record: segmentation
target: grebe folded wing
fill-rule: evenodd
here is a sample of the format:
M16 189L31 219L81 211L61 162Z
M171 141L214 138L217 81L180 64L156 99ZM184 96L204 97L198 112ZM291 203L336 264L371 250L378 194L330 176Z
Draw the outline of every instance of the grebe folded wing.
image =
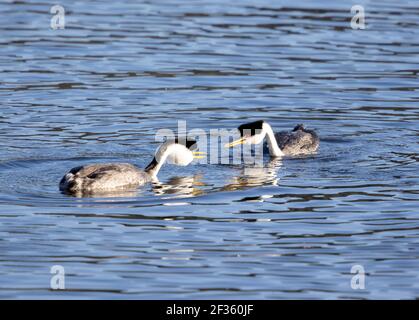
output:
M127 163L106 163L104 164L94 164L73 168L63 177L60 183L60 190L74 192L82 190L86 192L93 191L93 190L100 191L125 189L137 186L143 184L149 180L148 175L131 164Z
M275 137L279 146L286 156L287 155L310 154L315 152L319 145L319 139L317 134L312 130L308 130L303 127L303 125L297 125L292 132L278 132Z

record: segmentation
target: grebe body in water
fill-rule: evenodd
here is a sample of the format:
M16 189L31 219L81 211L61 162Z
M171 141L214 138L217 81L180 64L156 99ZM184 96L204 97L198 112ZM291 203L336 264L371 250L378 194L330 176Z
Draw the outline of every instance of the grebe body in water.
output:
M304 155L315 153L319 146L319 137L315 131L306 129L302 124L297 125L291 132L279 132L275 134L269 124L262 120L251 122L238 127L241 137L240 139L226 145L226 147L232 147L239 144L257 144L262 143L265 137L267 138L267 143L269 154L273 157L287 156Z
M202 158L202 152L192 151L197 149L197 143L193 140L188 140L183 144L176 140L163 143L158 149L154 158L146 168L142 170L131 164L127 163L114 163L92 164L73 168L62 178L59 184L59 188L63 192L71 194L84 194L103 193L116 191L127 190L141 186L155 179L161 167L168 159L176 165L185 166L192 162L194 158Z

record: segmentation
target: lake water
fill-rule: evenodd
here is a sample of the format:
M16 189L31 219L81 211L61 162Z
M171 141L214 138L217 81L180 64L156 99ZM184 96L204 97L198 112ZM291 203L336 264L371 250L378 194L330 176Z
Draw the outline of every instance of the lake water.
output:
M0 2L0 151L0 298L70 299L74 298L125 299L338 299L419 298L419 81L419 6L417 1L356 1L365 7L366 30L350 29L352 1L233 1L122 1L5 1ZM123 161L145 167L158 145L153 134L160 128L176 129L178 120L186 120L188 129L233 129L244 122L265 118L276 130L289 130L299 122L318 131L322 142L315 156L265 161L266 169L247 170L241 165L196 164L185 167L165 165L159 175L160 185L147 185L136 192L111 197L77 198L61 194L58 189L59 178L72 167L92 162ZM50 290L51 266L60 264L65 270L65 291ZM66 9L65 30L52 30L50 7L58 3ZM365 289L351 289L351 267L361 265L366 272Z

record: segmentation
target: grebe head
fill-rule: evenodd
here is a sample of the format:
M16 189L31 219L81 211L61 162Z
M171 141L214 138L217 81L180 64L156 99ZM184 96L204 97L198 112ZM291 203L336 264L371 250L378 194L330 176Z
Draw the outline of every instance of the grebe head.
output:
M181 166L186 166L191 163L195 159L200 159L205 157L204 154L206 153L197 151L198 150L197 141L190 139L180 139L176 138L173 140L169 140L163 143L157 150L155 156L152 161L145 169L146 172L152 171L158 164L162 164L166 161L170 162L169 163Z
M264 138L265 138L266 134L267 123L262 120L253 122L240 125L238 128L241 138L226 145L226 147L232 147L236 145L243 144L257 144L262 143Z
M205 157L202 156L203 152L198 152L198 146L196 141L192 139L188 139L188 140L176 138L177 139L166 142L165 144L168 144L168 148L169 152L167 158L167 160L169 163L181 166L186 166L191 163L195 159L199 159ZM160 156L156 153L156 157ZM163 143L162 147L165 145Z

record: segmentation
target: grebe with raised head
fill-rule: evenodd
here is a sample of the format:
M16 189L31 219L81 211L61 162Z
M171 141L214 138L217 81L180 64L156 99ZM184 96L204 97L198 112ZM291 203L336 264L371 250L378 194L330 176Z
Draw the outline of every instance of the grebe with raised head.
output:
M244 124L238 127L241 137L241 138L225 145L228 148L241 144L257 144L262 143L265 137L267 138L267 145L269 150L269 154L273 157L278 157L286 155L303 155L315 153L319 146L319 137L315 131L306 129L302 124L295 126L293 130L290 132L283 131L283 132L274 133L271 126L266 122L262 120Z

